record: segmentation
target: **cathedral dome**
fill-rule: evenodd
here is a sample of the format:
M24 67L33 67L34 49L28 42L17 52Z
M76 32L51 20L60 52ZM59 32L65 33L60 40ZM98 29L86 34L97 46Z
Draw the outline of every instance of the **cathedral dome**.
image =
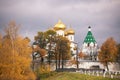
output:
M75 31L71 28L66 31L68 35L69 34L75 34Z
M64 25L60 19L58 22L54 27L55 30L61 30L59 29L65 30L66 28L65 23Z

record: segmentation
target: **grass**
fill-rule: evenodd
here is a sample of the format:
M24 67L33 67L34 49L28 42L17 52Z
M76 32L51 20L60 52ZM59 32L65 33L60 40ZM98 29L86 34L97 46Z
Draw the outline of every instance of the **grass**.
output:
M120 80L120 79L118 79L112 78L114 79L101 77L99 76L100 77L95 76L91 76L83 74L78 73L66 72L49 72L51 73L40 74L40 78L42 78L39 80Z

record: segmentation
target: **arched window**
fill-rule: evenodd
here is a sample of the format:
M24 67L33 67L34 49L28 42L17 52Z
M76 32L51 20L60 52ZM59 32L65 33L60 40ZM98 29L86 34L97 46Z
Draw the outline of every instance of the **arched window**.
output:
M90 44L91 43L88 43L88 48Z
M72 37L71 35L71 39L72 41Z

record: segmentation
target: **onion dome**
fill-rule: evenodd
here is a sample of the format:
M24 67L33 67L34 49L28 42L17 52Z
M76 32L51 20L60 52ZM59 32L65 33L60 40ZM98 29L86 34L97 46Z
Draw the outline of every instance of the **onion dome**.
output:
M74 35L75 33L75 31L71 28L66 31L67 35L72 34Z
M54 27L55 30L62 30L60 29L65 30L66 28L65 24L63 24L63 23L60 19L58 22Z
M66 30L64 34L65 34L66 37L67 35L67 31Z

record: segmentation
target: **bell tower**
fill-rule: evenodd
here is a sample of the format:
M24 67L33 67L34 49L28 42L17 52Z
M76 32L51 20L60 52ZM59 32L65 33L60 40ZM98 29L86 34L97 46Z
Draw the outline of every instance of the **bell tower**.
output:
M91 60L96 60L97 59L98 47L97 43L91 31L91 27L89 25L88 30L88 32L84 40L82 47L82 53L86 55L87 57L84 59Z

